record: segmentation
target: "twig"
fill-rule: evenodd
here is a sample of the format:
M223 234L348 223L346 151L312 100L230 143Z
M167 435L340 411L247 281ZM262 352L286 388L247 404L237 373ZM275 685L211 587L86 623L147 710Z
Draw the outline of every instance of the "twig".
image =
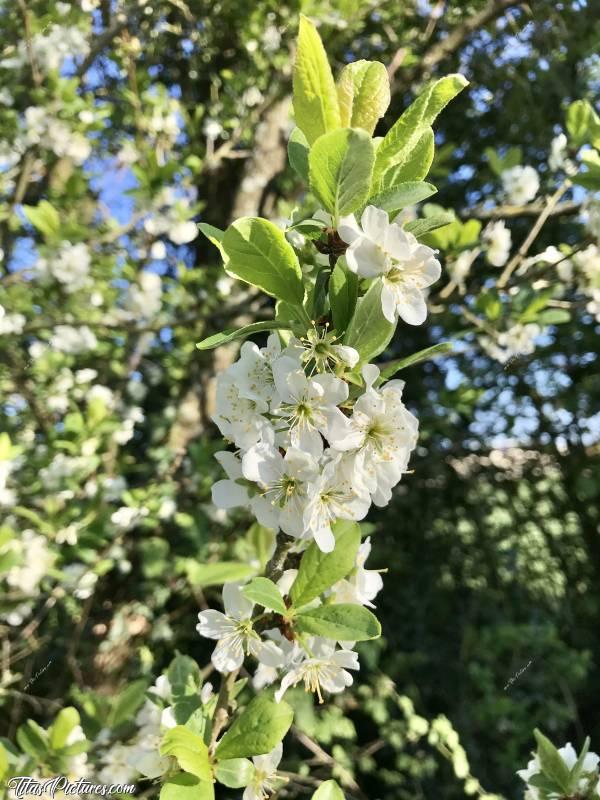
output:
M530 231L528 235L513 258L508 263L502 273L497 283L497 288L504 288L514 271L526 256L531 246L537 237L546 221L549 217L561 198L571 186L570 180L566 179L559 187L553 195L548 198L544 207Z
M526 205L501 205L488 209L482 208L466 209L459 214L463 219L470 218L474 218L482 220L491 220L533 216L537 216L545 209L545 203L537 201ZM582 203L575 201L566 201L562 203L557 203L548 216L552 217L557 216L565 216L577 214L582 208Z

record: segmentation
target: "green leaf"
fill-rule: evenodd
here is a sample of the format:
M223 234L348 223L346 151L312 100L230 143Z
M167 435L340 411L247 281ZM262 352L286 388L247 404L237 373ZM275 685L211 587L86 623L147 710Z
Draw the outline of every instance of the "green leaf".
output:
M408 367L418 363L432 359L439 355L446 354L453 350L453 342L442 342L437 344L416 352L409 356L386 363L381 368L380 381L390 379L398 372Z
M534 733L538 746L537 753L541 768L542 773L548 778L556 783L562 792L567 792L569 788L569 783L570 771L555 747L550 740L546 737L536 728Z
M454 74L433 82L411 105L389 131L377 149L374 173L374 182L376 187L387 171L410 163L416 150L420 151L422 163L420 170L414 175L414 179L423 179L427 173L433 157L433 140L431 125L441 111L469 82L461 75Z
M359 353L363 362L370 361L376 356L383 351L390 341L397 325L391 323L382 315L381 294L382 286L381 281L378 279L373 282L364 296L359 300L353 317L349 325L344 338L344 344L354 347Z
M344 333L355 311L358 291L358 278L356 274L349 270L344 258L339 258L336 263L329 280L329 300L335 332L339 335Z
M404 226L405 230L411 233L418 238L429 232L445 226L451 223L456 219L452 212L445 212L440 214L436 214L431 216L409 222Z
M293 73L293 105L296 123L305 135L311 146L319 136L341 126L336 88L331 70L323 44L315 26L307 17L301 14L300 19L297 50Z
M329 553L323 553L315 542L311 543L304 553L302 557L296 578L290 590L290 596L294 607L299 608L309 603L340 580L346 577L355 566L355 560L361 538L360 529L357 523L345 521L337 521L332 528L336 538L335 549Z
M198 564L194 559L186 559L183 561L188 580L192 586L208 587L209 586L221 585L225 583L241 581L253 575L256 571L252 566L243 562L219 562L207 564Z
M308 184L309 168L308 164L309 152L309 146L306 137L299 127L295 127L290 136L287 149L290 164L298 176L303 180L305 184Z
M542 311L538 314L535 320L539 325L553 325L566 323L570 321L571 317L570 313L565 309L550 309Z
M290 706L283 701L277 703L267 694L263 693L253 699L243 712L233 723L221 740L215 752L216 757L220 760L225 759L250 757L268 753L282 740L292 724L293 712Z
M245 338L255 333L271 330L286 329L290 327L273 320L268 320L250 324L238 329L228 329L220 333L214 334L201 341L196 344L197 349L202 350L208 350L226 344L235 340Z
M147 682L142 679L131 682L117 697L109 717L109 727L115 727L131 719L142 704L146 696Z
M420 202L429 197L437 192L437 188L430 183L421 181L406 181L390 188L369 198L368 204L373 205L391 214L396 213L406 207Z
M570 143L574 148L578 148L586 143L592 143L600 132L600 120L593 107L588 100L577 100L570 105L567 111L566 120L566 125L570 139Z
M22 205L23 212L30 223L48 239L56 238L60 230L60 217L56 209L47 200L41 200L37 206L32 206Z
M366 131L343 128L325 134L316 140L309 153L309 181L311 189L323 205L336 219L351 213L366 202L370 189L374 157L372 141Z
M420 181L428 174L434 159L435 149L435 143L433 129L427 128L415 143L414 147L406 160L387 170L378 182L373 181L373 188L380 192L384 191L401 182Z
M372 612L365 608L354 604L333 604L321 606L315 609L298 614L295 619L295 627L302 632L340 641L364 641L377 638L381 635L381 627L379 622Z
M205 223L198 223L198 228L213 245L218 248L222 255L225 255L221 244L224 234L222 230L212 225Z
M587 151L582 154L581 158L587 169L585 172L580 172L572 178L574 182L592 191L600 191L600 153L594 150L592 151Z
M167 675L173 697L176 698L186 695L196 694L202 683L200 670L197 664L191 657L178 653L168 666Z
M590 746L590 738L586 737L584 744L576 762L570 772L569 779L569 794L574 794L577 790L580 778L583 772L584 762Z
M217 764L215 774L218 781L222 784L230 788L241 788L247 786L250 782L254 774L254 766L250 760L243 758L235 758L222 761Z
M9 766L8 758L6 750L0 742L0 782L4 777L7 774Z
M48 737L45 730L32 720L29 720L17 729L16 738L18 744L22 750L33 758L38 762L44 762L48 751Z
M182 725L178 725L165 732L160 745L160 755L165 756L173 756L183 770L205 781L212 781L212 773L207 746L202 738Z
M222 245L228 259L224 266L228 273L250 284L258 287L267 293L294 305L300 305L304 297L301 269L296 255L292 247L287 241L283 232L274 224L264 219L249 217L242 217L229 226L224 235Z
M280 591L278 587L269 579L265 577L256 577L251 580L250 583L243 587L242 592L247 598L255 603L280 614L285 614L287 610Z
M49 730L49 737L50 747L54 750L58 750L65 746L68 737L71 732L80 722L80 717L78 711L72 707L68 707L61 710L57 715Z
M344 800L344 795L341 789L335 780L331 779L323 782L312 796L311 800Z
M198 779L196 776L186 773L182 773L169 778L163 785L160 792L160 800L214 800L214 783Z
M337 90L342 127L363 128L371 137L379 119L385 114L390 102L390 87L388 74L386 68L381 62L360 60L345 66L338 79Z

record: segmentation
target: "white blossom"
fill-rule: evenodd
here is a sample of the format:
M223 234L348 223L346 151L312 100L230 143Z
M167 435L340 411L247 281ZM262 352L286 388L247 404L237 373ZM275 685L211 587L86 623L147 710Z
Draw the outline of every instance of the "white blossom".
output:
M95 335L89 327L85 325L75 327L68 325L57 325L54 329L49 343L52 348L66 354L76 355L96 348L98 343Z
M308 499L307 488L309 483L315 479L318 473L318 465L316 459L309 453L294 447L289 447L284 457L275 446L266 442L262 442L249 449L242 459L242 469L244 477L260 486L260 494L252 498L252 508L259 522L267 527L275 529L281 528L287 534L301 539L305 533L304 522L304 513Z
M325 465L320 475L308 488L309 501L304 512L304 523L322 551L330 552L334 549L335 541L331 526L337 519L360 520L365 517L370 506L370 496L366 491L357 492L354 485L354 463L352 458L346 455L330 453L330 459Z
M341 416L335 419L327 434L332 449L351 453L354 459L354 488L358 493L369 492L375 505L384 506L390 501L392 488L396 485L406 470L411 453L417 442L418 421L405 406L402 400L404 382L398 380L390 381L379 390L373 387L379 376L379 369L374 365L367 365L362 369L367 389L354 404L352 417L348 418Z
M358 653L348 649L336 649L336 643L326 639L315 638L311 644L311 655L306 655L303 661L292 668L283 677L279 690L275 692L275 699L278 703L289 688L303 681L306 691L316 692L321 704L323 701L322 690L334 694L342 691L353 683L353 678L349 670L359 670Z
M272 751L264 755L253 757L254 772L251 781L245 789L243 795L242 800L266 800L271 793L274 792L277 785L277 769L281 760L283 752L282 744L280 742Z
M515 205L521 205L529 202L537 195L540 184L538 174L534 168L530 166L520 166L518 165L502 172L501 177L503 187L509 202Z
M23 331L26 321L25 316L19 313L15 313L7 314L5 308L0 304L0 335L7 334L19 334Z
M535 349L535 340L541 333L541 327L535 323L525 324L518 324L513 326L507 331L498 334L495 340L485 336L480 338L481 345L486 352L501 363L505 364L512 358L533 353Z
M367 206L361 217L361 228L352 216L342 218L339 227L340 235L349 246L346 252L346 259L349 269L365 278L382 277L382 311L388 321L393 322L399 317L409 324L420 325L425 321L427 310L424 290L440 278L441 267L433 249L419 243L414 236L395 223L390 223L386 212L373 206Z
M355 567L349 576L335 584L332 591L335 603L351 603L374 607L373 601L383 587L383 580L379 571L364 568L371 551L371 542L369 536L360 545L357 553Z
M276 666L281 660L281 652L273 642L263 642L258 634L254 631L251 619L254 604L243 595L239 584L225 584L223 588L224 613L213 609L200 612L198 616L199 622L196 628L199 634L207 638L216 639L217 644L211 657L212 664L219 672L227 673L237 669L242 665L245 655L253 655L259 660Z
M497 267L502 267L509 259L512 242L511 232L507 227L503 220L490 222L483 231L482 238L486 246L486 257L490 264Z
M273 367L274 382L281 402L273 409L273 413L280 418L292 446L319 458L323 451L323 441L320 433L326 434L332 419L342 414L337 407L348 399L348 384L330 374L321 374L311 378L307 377L303 369L298 369L297 361L287 356L283 356L274 362Z

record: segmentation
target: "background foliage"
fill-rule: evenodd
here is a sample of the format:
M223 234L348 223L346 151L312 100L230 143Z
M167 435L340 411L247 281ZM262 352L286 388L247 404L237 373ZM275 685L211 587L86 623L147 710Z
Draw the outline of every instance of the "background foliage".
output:
M223 275L217 250L196 230L195 220L222 228L242 213L289 219L295 204L312 210L285 158L290 114L291 66L299 12L315 17L335 69L358 57L383 61L393 77L392 105L377 131L383 134L427 79L460 70L471 83L436 123L435 202L464 220L494 217L493 197L502 205L501 186L489 155L521 147L520 161L537 169L543 195L557 188L547 153L572 101L598 96L600 22L590 2L493 2L406 3L339 0L293 3L184 1L67 3L21 0L3 4L0 46L0 161L1 305L5 311L0 344L0 573L5 579L0 621L2 671L0 733L9 740L27 717L46 725L67 701L79 707L89 739L107 726L125 688L142 679L127 722L144 690L180 650L207 664L211 647L195 633L195 615L219 590L202 565L217 561L265 563L270 535L237 514L216 514L210 503L218 438L211 422L214 374L233 358L236 348L200 353L194 343L214 332L270 316L264 302ZM442 718L450 720L469 756L470 768L487 790L512 796L520 790L514 771L528 756L532 727L541 726L557 741L600 737L595 675L600 651L597 627L600 582L597 321L579 296L570 297L570 320L547 328L537 350L501 365L479 348L464 307L482 314L498 269L479 257L467 278L465 292L443 296L443 281L430 297L431 324L423 328L402 327L389 357L455 338L465 343L452 356L407 369L405 397L420 419L420 446L391 506L370 518L374 565L388 569L385 590L377 602L385 639L360 648L363 669L354 689L320 710L299 691L292 697L297 713L291 769L313 758L312 774L337 777L360 798L461 797L469 774ZM582 226L584 191L577 187L540 233L533 252L558 244L575 247L593 242L593 229ZM515 245L522 243L534 220L529 209L515 209L506 215ZM66 281L51 265L66 243L76 248ZM437 241L450 263L462 247Z

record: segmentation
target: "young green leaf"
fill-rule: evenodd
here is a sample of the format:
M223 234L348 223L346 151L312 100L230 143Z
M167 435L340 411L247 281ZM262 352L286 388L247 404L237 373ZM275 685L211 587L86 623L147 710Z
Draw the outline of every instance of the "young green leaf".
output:
M37 206L22 205L23 212L30 223L38 230L42 233L45 238L50 240L56 237L60 230L60 217L57 210L47 200L41 200Z
M446 212L441 214L437 214L408 222L404 227L406 231L411 233L417 238L429 232L445 226L453 222L456 216L451 212Z
M545 776L555 782L562 792L568 792L569 784L570 771L552 742L537 729L535 729L534 733L538 746L537 753L542 772Z
M243 758L226 759L218 763L216 767L215 774L217 781L230 788L241 788L247 786L254 774L254 766L250 760Z
M212 773L207 746L202 738L182 725L178 725L166 731L160 745L160 755L165 756L173 756L183 770L205 781L212 781Z
M33 720L28 720L17 729L16 736L17 743L25 753L33 758L38 762L44 762L48 751L48 736L45 730Z
M344 795L341 789L335 780L331 779L322 783L312 796L311 800L344 800Z
M356 522L339 521L334 524L333 530L336 537L335 549L329 553L322 552L314 541L304 552L296 578L290 590L290 594L294 607L299 608L309 603L333 585L347 576L354 566L357 551L360 544L360 528Z
M574 148L578 148L587 143L593 143L594 139L600 134L600 120L589 100L576 100L568 107L566 118L566 126L569 134L570 142Z
M247 598L255 603L280 614L285 614L287 610L280 591L278 587L269 579L265 577L255 577L241 591Z
M172 694L176 697L185 695L196 694L202 683L200 670L196 662L190 657L177 653L176 657L172 660L168 668L167 675L171 689Z
M433 139L431 125L440 112L469 82L461 75L453 74L434 82L417 98L388 132L377 150L374 171L374 186L378 192L380 188L380 182L387 171L408 164L417 149L421 151L420 159L422 166L412 179L423 179L427 173L433 156ZM403 180L408 180L408 176L403 176Z
M192 558L181 561L186 573L188 580L192 586L196 586L205 587L219 585L230 582L241 581L255 574L256 570L250 565L243 562L218 562L206 564L199 564Z
M324 134L316 140L309 153L309 182L312 190L324 206L336 219L351 213L366 202L370 189L374 157L372 141L368 134L361 130L343 128Z
M235 340L246 338L252 334L265 331L276 330L284 328L289 329L289 327L271 319L259 322L253 323L238 329L228 329L219 333L214 334L201 341L196 344L197 349L202 350L208 350L226 344Z
M382 314L381 295L382 286L380 280L375 280L371 285L366 293L358 302L355 312L344 337L344 344L354 347L359 353L363 362L368 362L383 351L390 341L394 333L396 325L389 322Z
M114 704L109 717L109 723L110 727L115 727L131 719L142 704L146 696L147 683L143 678L132 682L122 690L117 697Z
M453 350L453 342L442 342L432 346L416 352L411 355L404 358L395 360L382 365L379 381L380 384L391 378L399 371L415 364L432 359L439 355L446 354Z
M381 627L379 622L372 612L365 608L354 604L333 604L323 606L298 614L295 619L295 627L301 632L341 641L364 641L377 638L381 635Z
M213 245L218 248L222 255L225 255L221 244L224 235L224 231L207 223L198 223L198 228Z
M191 774L185 773L180 773L169 778L162 786L160 793L159 800L214 800L215 795L214 790L214 783L202 780Z
M69 735L74 728L80 723L80 717L78 711L72 707L66 707L59 712L56 717L48 732L50 747L54 750L58 750L65 746Z
M290 164L299 177L303 180L306 185L308 183L309 166L308 168L309 146L306 137L299 127L295 127L290 136L287 149Z
M337 89L342 127L363 128L371 137L379 119L385 114L390 102L390 87L388 74L385 67L381 62L360 60L345 66L338 79Z
M430 183L421 181L406 181L390 188L380 193L369 198L368 204L373 205L391 214L396 213L406 207L421 202L437 192L437 188Z
M282 740L292 724L293 716L292 708L283 701L276 703L268 694L261 694L254 698L242 713L233 723L221 740L215 752L216 757L220 760L224 759L243 758L268 753Z
M585 759L590 747L590 738L586 737L584 744L576 762L572 769L570 770L569 781L569 794L573 794L577 791L580 779L583 772Z
M340 126L340 116L336 88L331 70L323 44L315 26L307 17L301 14L300 19L297 50L293 73L293 105L296 123L305 135L311 146L319 136Z
M299 305L303 302L304 291L300 266L296 255L292 247L287 241L283 232L274 224L264 219L249 217L242 217L230 225L224 234L222 245L228 259L224 266L229 274L261 289L267 293L294 305Z
M344 258L340 258L336 263L329 280L329 300L335 332L339 335L343 334L346 330L355 310L358 290L358 276L348 269Z

